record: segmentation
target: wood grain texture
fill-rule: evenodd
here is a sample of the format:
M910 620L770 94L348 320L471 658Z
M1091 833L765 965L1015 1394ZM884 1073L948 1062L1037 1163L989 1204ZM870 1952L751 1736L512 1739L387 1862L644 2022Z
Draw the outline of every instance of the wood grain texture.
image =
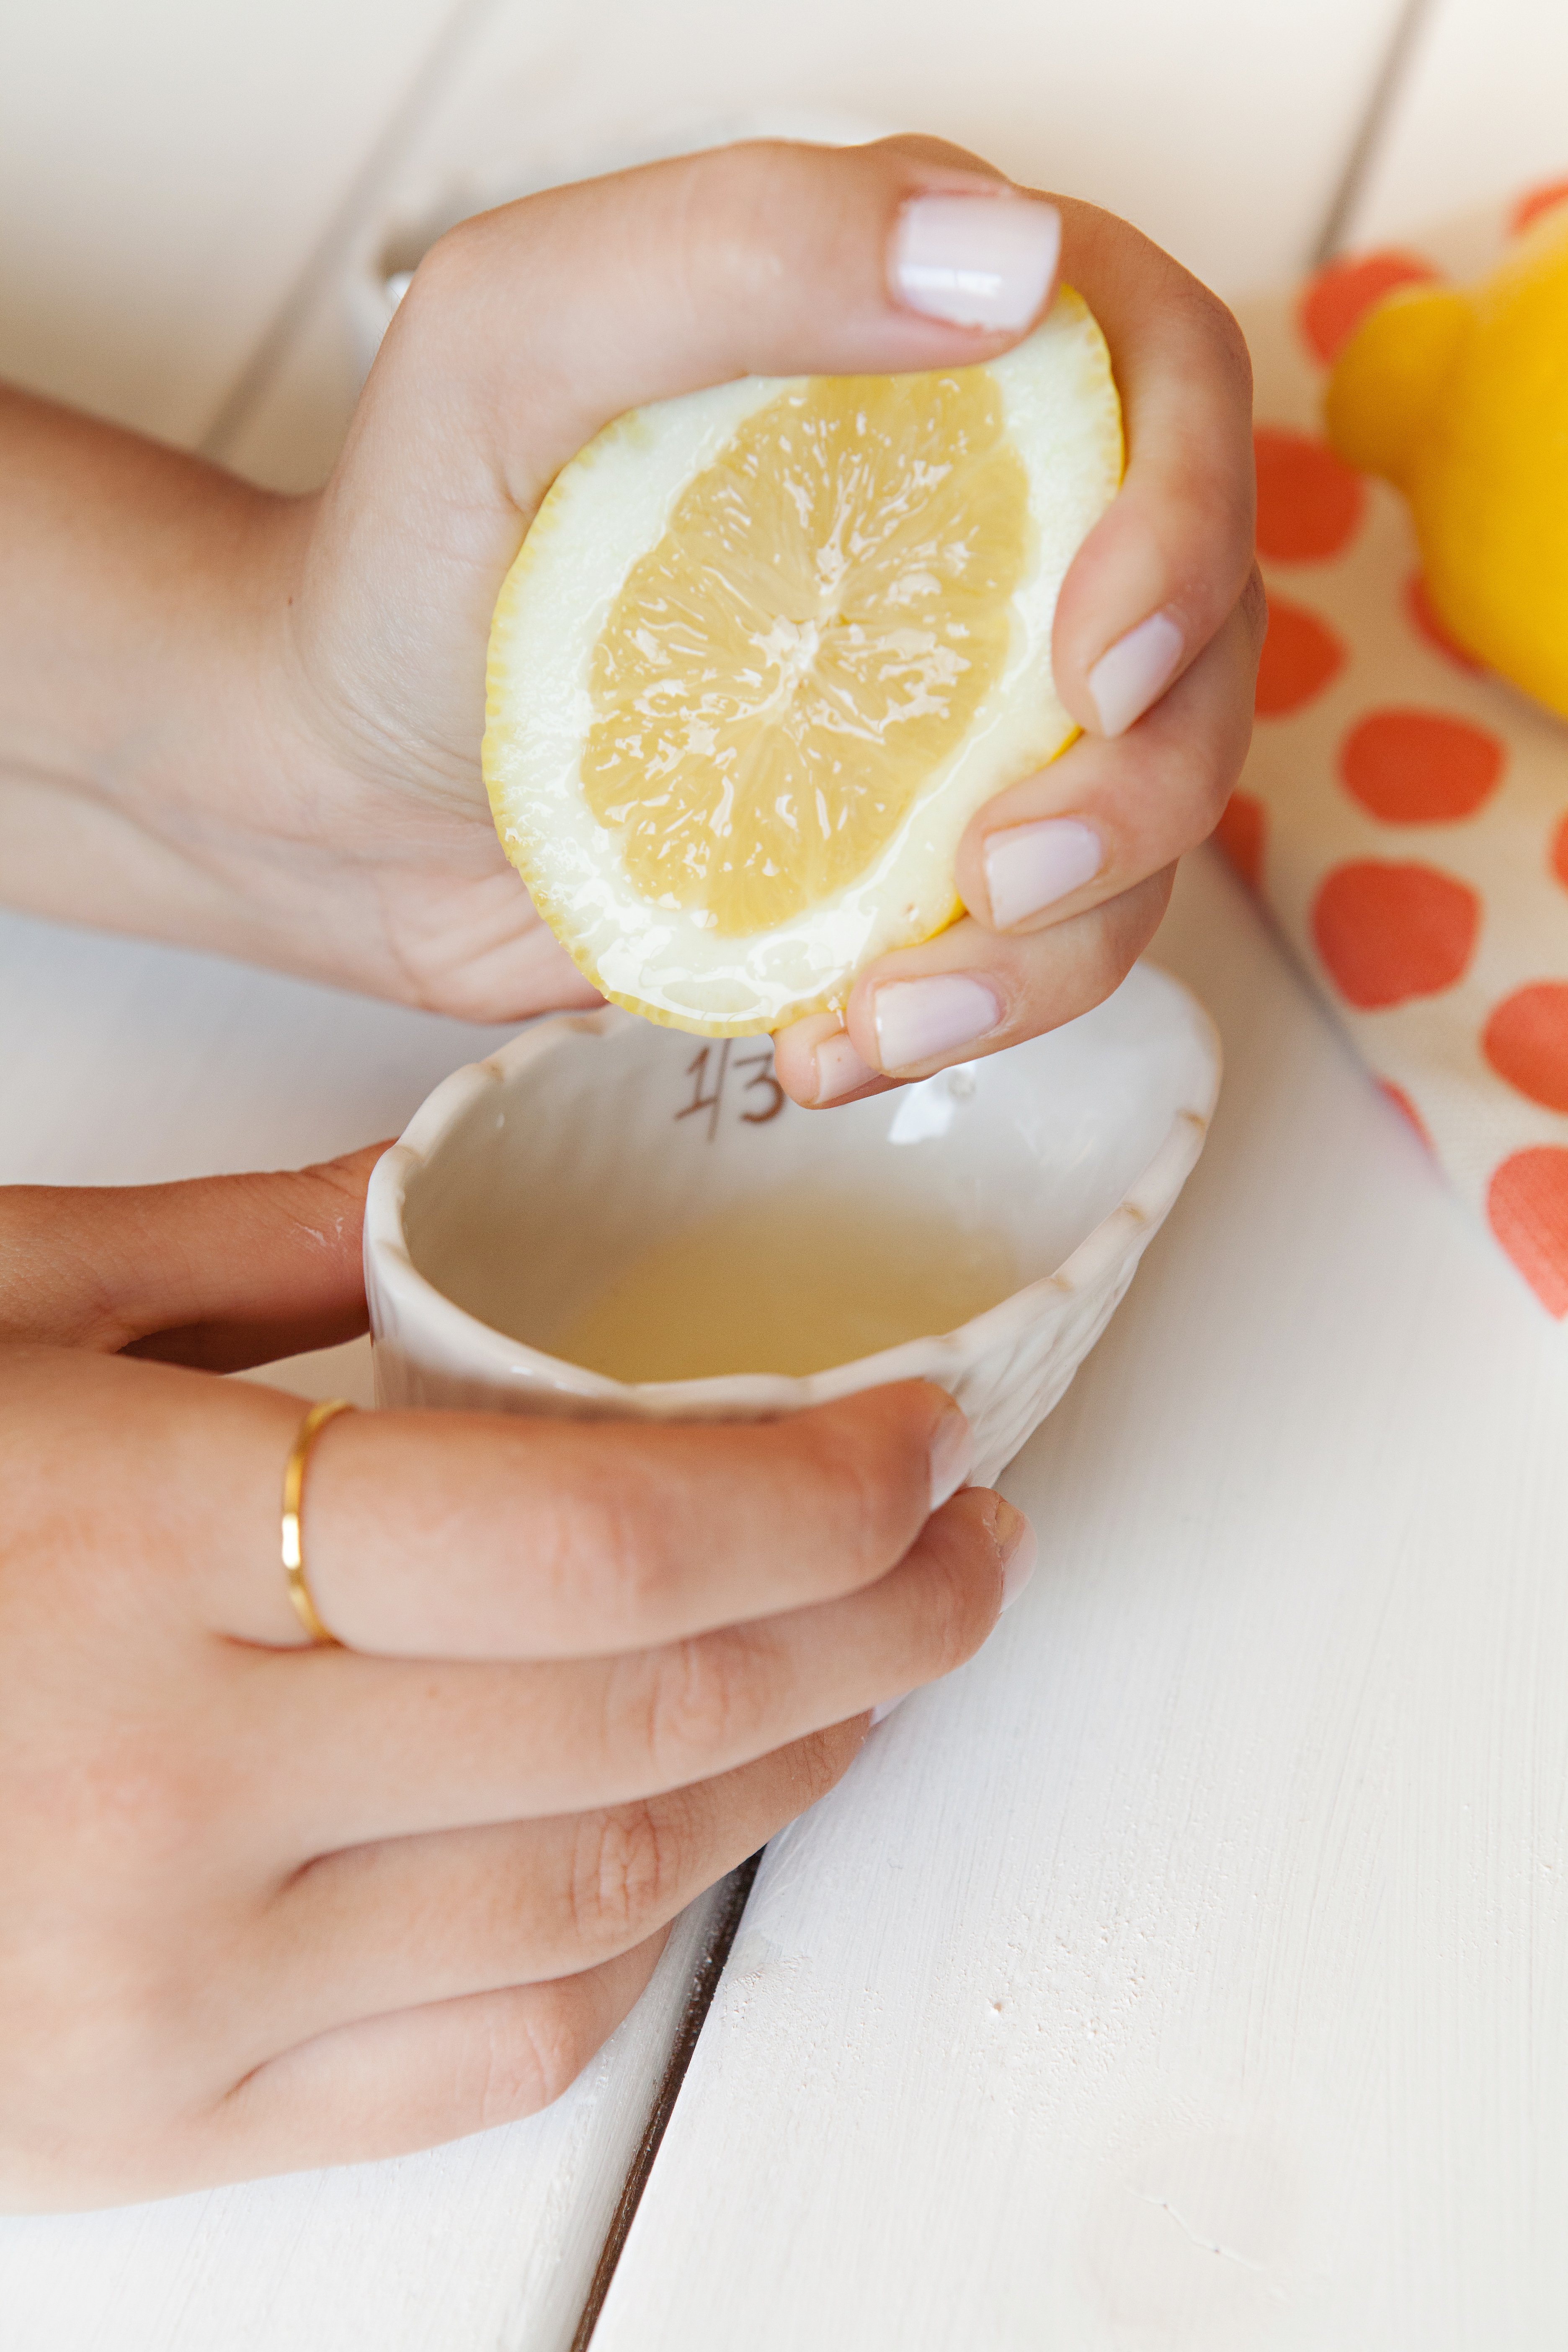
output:
M1202 860L1188 869L1160 950L1208 1003L1226 1037L1229 1074L1209 1150L1077 1387L1003 1482L1040 1531L1037 1578L977 1662L896 1713L836 1793L771 1847L595 2339L595 2352L953 2347L1462 2352L1480 2342L1543 2348L1568 2334L1568 2142L1561 2125L1568 2078L1568 1345L1447 1194L1426 1157L1337 1040L1227 875Z

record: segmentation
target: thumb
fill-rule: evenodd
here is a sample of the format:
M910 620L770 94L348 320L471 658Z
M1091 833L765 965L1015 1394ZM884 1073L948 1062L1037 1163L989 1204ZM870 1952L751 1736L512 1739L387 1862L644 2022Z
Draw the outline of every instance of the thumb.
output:
M117 1188L10 1187L0 1192L0 1342L32 1342L148 1356L221 1372L353 1339L367 1328L361 1257L364 1194L372 1169L386 1145L379 1143L304 1171L226 1176L160 1185Z
M634 407L745 375L881 373L952 367L992 359L1021 339L1053 293L1061 224L1056 209L931 142L843 149L775 143L734 146L541 194L461 224L425 257L397 312L362 397L345 452L315 514L311 552L293 615L311 675L375 699L376 733L441 745L448 761L470 762L483 706L483 653L495 596L537 506L556 473L606 422ZM377 637L368 666L363 635L367 616Z
M748 374L884 373L976 363L1010 348L1040 315L1053 289L1061 228L1055 207L1024 194L963 152L916 140L842 150L766 142L721 149L542 194L465 222L433 249L415 277L368 388L366 435L395 429L417 471L428 465L452 482L465 460L493 465L517 513L528 517L555 473L605 423L632 407Z

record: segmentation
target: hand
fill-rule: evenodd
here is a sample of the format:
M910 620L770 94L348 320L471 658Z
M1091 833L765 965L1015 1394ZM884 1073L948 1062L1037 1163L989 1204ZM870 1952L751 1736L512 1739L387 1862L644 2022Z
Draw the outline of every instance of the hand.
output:
M995 204L996 175L960 152L910 140L843 152L773 144L733 149L541 194L460 226L417 270L366 387L340 464L320 499L278 502L180 459L84 426L32 423L16 498L38 497L52 538L14 532L12 693L26 698L38 677L87 743L37 751L0 856L16 895L45 910L149 929L469 1017L500 1021L592 996L543 928L495 840L478 770L488 624L499 585L554 473L605 421L630 406L748 373L900 370L988 359L1020 340L1050 294L1042 282L1007 329L957 325L909 307L889 262L904 206L932 193ZM1060 200L1064 268L1105 327L1126 409L1127 482L1068 572L1056 622L1053 665L1063 698L1087 731L1062 759L995 798L969 826L957 866L965 919L861 976L844 1026L819 1016L780 1034L777 1069L798 1102L836 1100L1030 1036L1089 1008L1117 985L1160 919L1174 859L1212 828L1245 753L1263 606L1253 568L1249 372L1239 333L1221 304L1133 229L1090 207ZM110 534L117 569L68 560L69 531Z
M827 1015L800 1021L775 1040L777 1075L796 1100L809 1107L858 1098L1041 1034L1094 1007L1119 985L1160 925L1179 857L1212 832L1238 778L1250 740L1256 672L1268 619L1255 558L1250 361L1236 320L1208 290L1128 224L1084 204L1052 196L1063 217L1061 278L1082 292L1106 336L1122 403L1128 463L1121 490L1068 571L1053 628L1052 671L1059 695L1085 732L1047 768L997 794L972 821L959 847L956 877L966 915L922 946L882 958L857 981L843 1024ZM976 164L978 160L928 142L896 142L902 151Z
M941 1391L910 1382L765 1427L625 1426L455 1413L343 1415L321 1434L305 1489L306 1567L321 1616L349 1647L309 1647L290 1608L278 1553L281 1470L304 1410L298 1399L140 1356L217 1366L341 1338L364 1320L357 1244L369 1154L303 1173L99 1192L0 1192L0 2210L58 2210L407 2150L526 2114L555 2097L638 1998L675 1912L830 1787L858 1751L874 1702L952 1668L983 1641L1029 1554L1026 1524L993 1494L960 1492L968 1428Z

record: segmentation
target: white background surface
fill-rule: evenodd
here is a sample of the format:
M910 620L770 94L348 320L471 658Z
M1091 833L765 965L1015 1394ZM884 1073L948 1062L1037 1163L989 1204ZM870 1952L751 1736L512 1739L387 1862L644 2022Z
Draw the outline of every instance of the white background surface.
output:
M595 2340L601 2352L653 2347L1311 2347L1313 2352L1554 2351L1568 2334L1563 1811L1568 1738L1568 1377L1561 1338L1453 1206L1220 869L1191 872L1160 950L1207 1001L1226 1034L1231 1073L1211 1150L1099 1352L1007 1482L1042 1531L1041 1573L984 1659L897 1715L836 1798L773 1850ZM784 20L712 0L548 10L516 0L279 0L271 6L63 0L13 10L0 34L0 371L228 457L284 486L321 478L353 395L342 273L395 221L488 179L563 176L701 131L811 116L945 131L1025 175L1115 205L1230 293L1303 265L1337 208L1354 235L1384 236L1528 177L1568 171L1568 12L1550 0L1429 0L1352 185L1346 185L1402 11L1388 0L1102 0L1096 5L805 0ZM552 2116L437 2156L107 2216L0 2225L0 2334L9 2352L563 2350L684 1990L680 1953L631 2026ZM111 1181L289 1161L394 1130L437 1076L491 1035L199 959L16 921L0 927L0 1176Z

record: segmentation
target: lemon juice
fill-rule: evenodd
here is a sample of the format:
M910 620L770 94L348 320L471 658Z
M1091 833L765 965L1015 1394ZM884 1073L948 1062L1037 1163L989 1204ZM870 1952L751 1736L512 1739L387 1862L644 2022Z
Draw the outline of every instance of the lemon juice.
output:
M624 1382L674 1381L753 1372L804 1376L930 1334L951 1330L1009 1295L1020 1281L1014 1254L1000 1234L969 1225L950 1208L924 1203L850 1201L801 1189L746 1200L650 1248L616 1275L544 1343L553 1354Z

